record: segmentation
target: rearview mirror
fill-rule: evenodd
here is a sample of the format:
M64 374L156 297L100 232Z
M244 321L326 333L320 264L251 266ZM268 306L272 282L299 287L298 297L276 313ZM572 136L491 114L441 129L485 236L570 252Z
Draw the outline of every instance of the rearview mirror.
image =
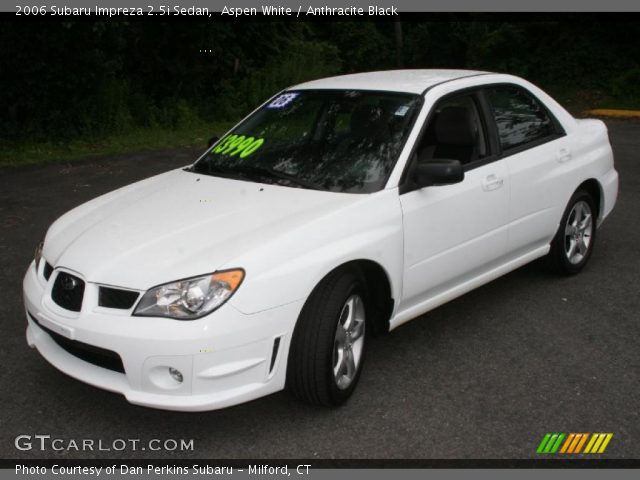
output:
M464 171L460 161L448 159L434 159L429 161L416 163L414 167L412 177L414 182L419 189L428 186L448 185L461 182L464 178Z
M219 137L217 136L212 136L208 141L208 147L210 147L214 144L219 140Z

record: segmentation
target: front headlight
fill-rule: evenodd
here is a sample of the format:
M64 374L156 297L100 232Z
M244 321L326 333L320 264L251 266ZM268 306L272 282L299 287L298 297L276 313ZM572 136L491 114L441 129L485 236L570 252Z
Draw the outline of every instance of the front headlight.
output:
M40 242L37 246L35 250L34 259L35 261L36 273L39 269L39 265L42 258L43 242Z
M177 281L158 286L148 290L138 304L133 315L138 316L145 316L166 317L183 320L191 320L199 318L210 313L221 306L230 298L240 285L244 277L244 269L233 269Z

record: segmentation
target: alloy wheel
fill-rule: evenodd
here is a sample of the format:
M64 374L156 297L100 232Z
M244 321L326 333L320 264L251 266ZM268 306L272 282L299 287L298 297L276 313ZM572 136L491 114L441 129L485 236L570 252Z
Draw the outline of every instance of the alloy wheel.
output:
M586 256L590 248L593 230L593 221L591 208L586 201L582 200L576 202L567 218L567 222L565 228L565 254L569 262L574 265L579 264Z
M341 311L334 338L333 359L333 369L334 379L338 388L344 390L348 388L356 377L359 369L363 351L365 336L365 327L366 317L363 299L358 295L353 293L346 301Z

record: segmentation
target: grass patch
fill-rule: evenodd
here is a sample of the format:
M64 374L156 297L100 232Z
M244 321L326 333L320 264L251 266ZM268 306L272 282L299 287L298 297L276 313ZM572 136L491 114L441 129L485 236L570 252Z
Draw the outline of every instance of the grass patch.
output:
M57 143L53 142L30 144L16 144L0 143L0 167L6 167L71 161L93 157L138 152L163 150L187 147L200 147L204 150L207 144L208 139L215 135L219 136L226 132L233 124L229 122L210 123L203 123L175 129L157 127L153 128L138 128L125 132L97 138L73 140L65 143Z

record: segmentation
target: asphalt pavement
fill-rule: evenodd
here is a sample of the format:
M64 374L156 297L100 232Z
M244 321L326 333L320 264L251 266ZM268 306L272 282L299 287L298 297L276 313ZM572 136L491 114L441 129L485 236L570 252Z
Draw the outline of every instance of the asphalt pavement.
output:
M199 152L192 150L167 151L0 170L0 323L2 330L0 353L0 458L284 458L449 459L536 458L536 449L545 432L611 432L614 436L602 457L640 459L640 122L608 121L621 184L617 207L599 231L595 251L586 270L574 278L557 277L539 260L441 307L383 337L372 339L358 389L348 404L334 411L302 404L283 392L232 408L204 413L175 413L130 406L122 396L97 389L62 374L26 345L21 283L35 246L43 237L49 224L65 211L96 196L132 182L191 162ZM109 446L117 439L140 439L143 445L151 439L193 440L194 451L156 452L145 450L62 452L15 449L16 436L38 434L69 440L93 439Z

